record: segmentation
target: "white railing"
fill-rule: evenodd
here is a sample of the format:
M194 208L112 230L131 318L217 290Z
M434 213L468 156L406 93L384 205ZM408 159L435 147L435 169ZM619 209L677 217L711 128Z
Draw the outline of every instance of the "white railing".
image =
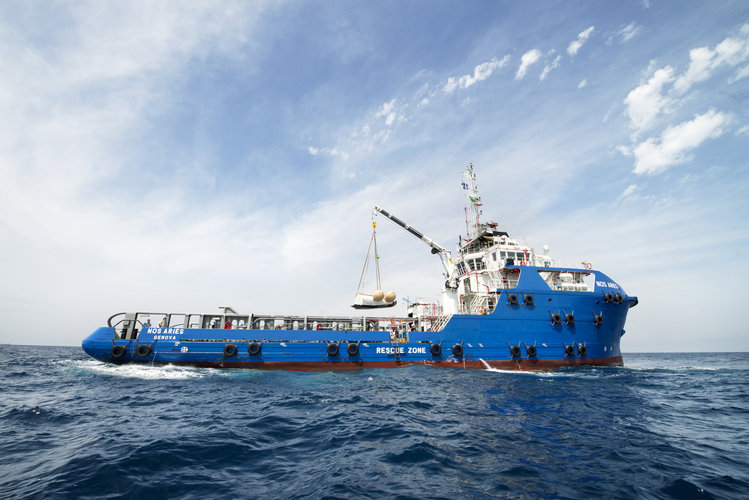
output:
M449 320L452 316L453 315L446 315L438 316L432 320L432 324L431 331L441 331L445 326Z

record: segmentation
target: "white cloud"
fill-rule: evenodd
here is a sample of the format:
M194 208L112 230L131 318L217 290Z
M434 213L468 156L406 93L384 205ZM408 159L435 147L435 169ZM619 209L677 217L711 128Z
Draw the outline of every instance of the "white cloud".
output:
M625 190L619 197L621 199L625 198L631 195L636 191L638 187L636 184L633 184L628 186Z
M714 51L707 47L694 48L690 52L690 66L674 83L675 90L683 94L694 84L709 79L714 71L724 64L733 67L743 63L749 59L749 25L744 25L740 31L740 37L729 37L717 44ZM747 76L747 67L742 67L732 82Z
M723 128L730 120L730 115L712 110L698 116L692 120L667 128L662 134L660 139L650 138L634 147L632 151L636 159L634 174L655 174L664 171L672 166L686 162L691 159L690 152L699 146L707 139L719 137L723 132Z
M545 80L551 70L555 69L559 66L561 58L561 55L557 55L553 61L551 63L546 65L539 78L541 81Z
M375 115L375 117L385 117L385 122L387 126L391 126L395 122L397 115L394 109L395 107L396 99L392 99L391 101L384 103L379 111Z
M521 58L521 63L518 69L516 74L515 79L519 80L523 78L526 74L528 69L531 65L536 63L540 58L542 54L538 49L532 49L524 54Z
M584 88L587 84L587 79L582 79L578 84L577 88L580 89Z
M308 149L309 154L313 156L322 155L329 157L337 157L343 160L349 160L349 155L344 151L339 150L337 147L330 148L324 147L317 147L309 146Z
M694 83L705 80L709 77L714 58L714 52L706 47L703 47L690 50L690 65L686 72L677 79L674 84L674 88L678 91L684 93Z
M733 83L749 76L749 65L746 65L738 70L733 78L729 79L729 83Z
M662 109L670 103L670 99L662 93L665 85L673 81L674 77L674 69L667 65L666 67L658 70L655 73L649 80L631 91L624 100L630 120L631 127L638 131L646 129L651 125Z
M633 22L628 25L619 31L618 34L621 38L623 42L627 42L634 37L641 31L641 27L634 22Z
M574 57L583 45L593 33L595 28L592 26L579 33L577 39L568 45L567 52L570 57Z
M467 74L458 78L454 77L449 77L447 82L443 88L443 92L450 94L459 88L465 89L473 85L490 77L494 71L502 68L509 62L510 56L506 55L500 60L493 58L489 61L478 65L474 68L473 74Z

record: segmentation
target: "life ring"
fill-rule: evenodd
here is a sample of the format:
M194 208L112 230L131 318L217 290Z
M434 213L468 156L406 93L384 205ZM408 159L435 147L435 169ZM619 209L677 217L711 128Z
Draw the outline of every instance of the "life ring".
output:
M323 329L323 325L320 323L318 323L316 327L316 330L321 330Z
M518 303L518 298L516 294L511 294L508 296L508 300L510 304L514 305Z
M110 352L110 356L115 359L117 359L121 358L125 355L126 351L125 347L121 345L116 345L114 346L113 346Z
M565 352L566 356L573 356L574 354L574 349L573 345L569 345L565 346Z
M534 300L532 295L528 294L526 295L524 295L524 303L529 306L534 304Z
M223 351L224 357L232 357L236 355L237 353L237 349L236 345L232 344L227 344L226 346L225 344Z
M586 356L587 352L587 349L585 345L582 345L578 344L578 352L580 356Z
M553 313L551 316L551 320L553 325L557 325L561 323L561 316L557 313Z
M535 346L536 345L528 345L530 346L526 346L526 352L529 358L530 357L535 357L537 354L537 350Z
M452 348L452 350L453 354L457 357L462 357L463 355L463 349L462 345L458 344L455 344Z
M151 346L146 344L140 344L136 350L136 352L137 356L142 357L146 357L150 355L151 353Z
M574 325L575 321L574 314L572 313L570 313L565 315L565 321L567 325Z
M519 346L514 345L510 347L511 354L513 358L515 358L520 357L521 353L520 348Z
M585 269L587 270L591 270L592 268L592 263L588 262L585 262Z
M594 325L598 326L602 325L603 321L603 317L600 315L595 315L594 318Z
M349 356L355 356L359 354L359 345L356 343L349 343L347 346L347 352Z
M337 343L329 343L326 348L327 355L331 357L336 356L337 356L339 352L339 347Z
M261 344L256 342L254 342L249 344L248 349L248 354L251 355L258 355L261 351Z
M482 315L485 314L486 311L485 311L484 307L482 307L480 306L477 311L478 311L478 313Z
M430 352L432 356L440 356L441 354L441 345L439 344L432 344L430 347Z

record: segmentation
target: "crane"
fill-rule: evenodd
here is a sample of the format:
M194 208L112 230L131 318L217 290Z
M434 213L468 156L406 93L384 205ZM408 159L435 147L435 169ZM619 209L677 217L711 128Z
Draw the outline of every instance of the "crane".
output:
M453 290L457 289L457 269L452 259L451 252L419 231L404 222L381 207L375 206L373 214L380 213L424 242L431 247L431 253L438 255L445 271L445 275L447 279L444 285L446 289Z

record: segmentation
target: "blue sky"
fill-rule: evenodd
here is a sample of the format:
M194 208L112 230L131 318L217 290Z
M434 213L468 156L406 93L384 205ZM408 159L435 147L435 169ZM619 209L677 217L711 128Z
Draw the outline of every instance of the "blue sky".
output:
M555 258L574 264L587 259L641 299L631 312L622 346L625 352L749 350L749 328L742 314L749 211L749 5L745 2L440 2L21 2L0 4L0 292L0 342L74 345L117 311L132 310L213 312L220 304L255 313L348 314L368 245L372 205L383 206L451 249L465 229L460 172L469 161L475 165L487 215L538 250L546 244ZM423 244L382 218L378 233L384 285L407 297L435 297L441 281L440 263Z

